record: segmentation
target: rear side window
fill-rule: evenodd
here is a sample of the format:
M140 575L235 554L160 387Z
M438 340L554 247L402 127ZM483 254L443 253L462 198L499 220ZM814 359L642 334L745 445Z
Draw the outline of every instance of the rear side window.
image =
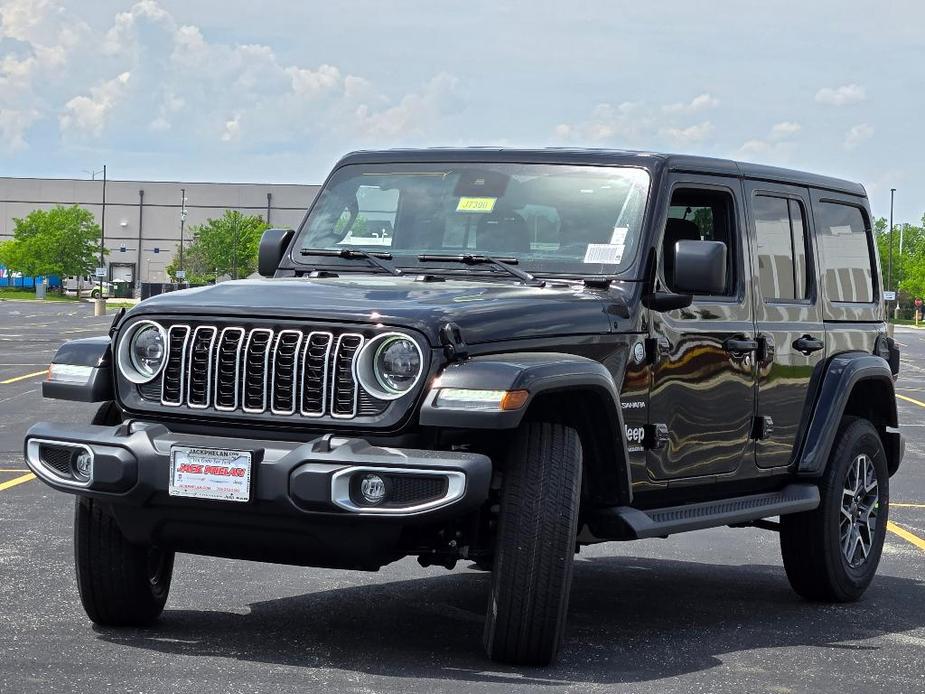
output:
M869 303L874 301L872 255L865 218L859 207L831 202L821 202L817 208L817 229L820 252L825 266L824 283L829 300L835 302L854 302Z
M765 300L791 301L806 299L809 295L809 284L807 280L807 261L804 208L798 200L760 195L754 199L754 207L761 293Z

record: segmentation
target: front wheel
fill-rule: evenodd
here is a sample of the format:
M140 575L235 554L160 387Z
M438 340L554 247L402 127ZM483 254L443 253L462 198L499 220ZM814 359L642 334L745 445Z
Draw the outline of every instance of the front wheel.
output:
M490 597L484 633L484 646L493 660L520 665L546 665L555 658L562 638L568 604L576 539L582 471L582 451L577 431L561 424L536 422L524 425L513 440L504 470L499 525L492 570Z
M91 499L77 496L75 508L74 544L77 579L81 601L88 616L94 623L104 626L147 626L154 622L162 612L168 596L173 570L174 554L156 547L131 544L126 539L106 507Z
M805 598L818 601L849 602L859 599L872 580L876 572L885 538L889 506L889 477L885 452L877 431L869 421L846 416L840 425L825 472L820 482L820 505L815 510L781 517L780 540L783 560L789 581L796 592Z

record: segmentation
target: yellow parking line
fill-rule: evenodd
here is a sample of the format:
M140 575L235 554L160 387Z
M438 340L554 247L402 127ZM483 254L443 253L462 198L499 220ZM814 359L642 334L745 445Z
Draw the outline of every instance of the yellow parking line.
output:
M47 368L43 370L23 375L0 381L0 385L4 385L9 384L28 379L46 375L48 372Z
M0 484L0 491L28 482L36 478L37 477L31 472ZM925 547L924 543L922 547Z
M26 469L16 468L14 469L0 469L0 473L24 473L29 471Z
M901 399L912 403L925 408L925 402L908 397L897 393L896 397Z
M925 504L910 503L906 503L890 502L890 507L911 508L925 508Z
M897 525L891 521L887 521L887 529L896 535L912 544L925 552L925 540L917 536L905 529Z

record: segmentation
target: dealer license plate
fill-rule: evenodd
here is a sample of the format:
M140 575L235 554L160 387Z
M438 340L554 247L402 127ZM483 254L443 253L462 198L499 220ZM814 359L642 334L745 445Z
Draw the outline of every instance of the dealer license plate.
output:
M175 445L171 447L169 495L215 500L249 502L251 485L252 457L251 452Z

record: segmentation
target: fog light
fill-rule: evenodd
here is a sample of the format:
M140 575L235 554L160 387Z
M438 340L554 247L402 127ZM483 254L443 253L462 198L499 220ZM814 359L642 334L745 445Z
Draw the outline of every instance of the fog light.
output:
M74 476L79 480L84 482L90 480L92 461L92 455L86 451L81 451L73 457L72 469Z
M385 481L379 476L375 474L367 474L363 476L360 485L360 491L363 498L366 502L372 505L378 504L385 498L386 490Z

